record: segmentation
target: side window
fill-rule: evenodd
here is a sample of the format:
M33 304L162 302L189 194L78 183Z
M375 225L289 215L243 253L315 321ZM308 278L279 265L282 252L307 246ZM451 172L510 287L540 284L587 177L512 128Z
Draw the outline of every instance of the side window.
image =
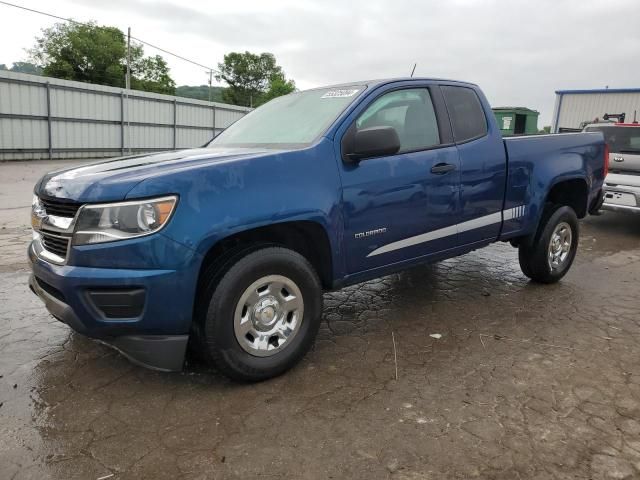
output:
M454 136L456 142L461 142L486 135L487 131L487 123L485 115L480 102L474 90L465 87L441 86L447 107L451 120Z
M356 129L361 129L378 126L390 126L396 129L400 140L401 147L400 152L424 149L440 144L440 139L435 112L428 88L398 90L385 94L374 101L356 120Z

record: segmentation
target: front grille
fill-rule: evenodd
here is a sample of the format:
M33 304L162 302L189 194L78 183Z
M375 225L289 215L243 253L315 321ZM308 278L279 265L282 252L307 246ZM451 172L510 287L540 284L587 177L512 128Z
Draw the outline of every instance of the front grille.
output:
M69 244L70 237L66 237L55 235L53 235L43 231L40 231L41 239L43 247L48 251L62 258L66 258Z
M40 197L40 201L48 215L72 218L74 217L81 205L81 204L73 202L47 199L41 198Z

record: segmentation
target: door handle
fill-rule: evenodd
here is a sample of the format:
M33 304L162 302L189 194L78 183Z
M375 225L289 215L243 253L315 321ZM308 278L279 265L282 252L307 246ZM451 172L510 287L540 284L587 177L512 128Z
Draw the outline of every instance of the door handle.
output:
M444 174L456 169L456 167L454 164L442 163L438 163L431 168L431 173L438 174Z

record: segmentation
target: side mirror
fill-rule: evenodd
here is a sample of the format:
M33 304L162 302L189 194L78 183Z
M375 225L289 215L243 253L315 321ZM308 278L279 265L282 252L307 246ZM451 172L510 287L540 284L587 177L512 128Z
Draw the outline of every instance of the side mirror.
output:
M364 159L396 154L400 149L400 141L396 129L390 126L377 126L355 131L352 135L344 150L345 160L349 162L356 162Z

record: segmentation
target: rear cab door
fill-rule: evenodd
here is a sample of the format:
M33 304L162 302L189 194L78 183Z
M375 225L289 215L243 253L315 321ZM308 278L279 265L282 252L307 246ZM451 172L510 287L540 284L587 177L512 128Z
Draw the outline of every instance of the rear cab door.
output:
M340 161L340 172L343 189L344 241L347 276L433 254L454 247L457 241L455 225L459 220L459 166L458 151L454 144L443 98L438 86L428 81L405 81L390 83L376 89L355 109L336 133L336 137L340 142L350 129L360 129L378 126L390 126L396 129L401 143L400 151L396 154L363 160L356 164Z
M497 239L502 225L502 211L504 203L507 168L506 154L502 138L491 109L480 89L471 85L442 83L441 87L451 122L455 142L457 146L460 162L460 194L461 202L457 241L460 246L481 242L489 242ZM505 213L506 217L512 214L524 215L523 208Z

